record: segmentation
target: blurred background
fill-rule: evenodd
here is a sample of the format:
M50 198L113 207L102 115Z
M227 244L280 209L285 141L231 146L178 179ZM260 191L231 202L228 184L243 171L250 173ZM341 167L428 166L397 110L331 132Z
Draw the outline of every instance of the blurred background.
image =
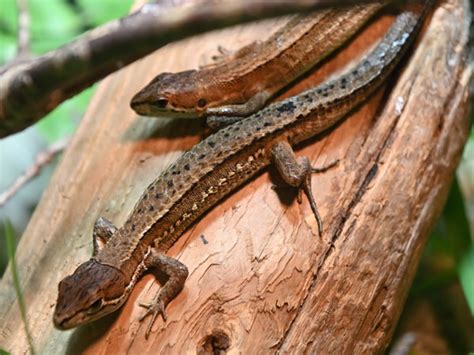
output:
M0 66L16 58L18 51L17 40L18 34L19 8L23 3L29 18L29 50L31 55L42 54L69 42L82 33L113 19L126 15L130 9L133 0L0 0ZM75 130L81 119L95 88L94 86L65 102L35 125L19 133L0 140L0 194L10 188L18 177L23 175L34 166L39 154L47 151L54 144L62 145ZM17 239L20 238L55 168L59 155L42 169L37 177L25 185L9 200L0 209L0 222L3 226L7 220L11 222ZM0 229L0 275L2 275L8 261L5 245L5 228Z
M474 129L472 129L446 207L428 243L394 341L394 350L407 344L414 344L415 353L464 353L474 350L474 253L473 241L474 231ZM11 238L17 244L61 156L60 152L79 123L95 90L94 86L65 102L35 125L24 131L0 140L0 196L12 186L18 178L28 173L35 174L36 161L53 149L60 154L50 154L51 161L38 171L37 176L25 185L6 202L0 202L0 277L6 269L10 257L6 249L6 238ZM133 0L0 0L0 66L18 57L18 33L20 13L26 13L29 18L27 54L35 55L44 53L70 41L82 33L108 21L126 15L130 10ZM9 223L13 228L6 228Z

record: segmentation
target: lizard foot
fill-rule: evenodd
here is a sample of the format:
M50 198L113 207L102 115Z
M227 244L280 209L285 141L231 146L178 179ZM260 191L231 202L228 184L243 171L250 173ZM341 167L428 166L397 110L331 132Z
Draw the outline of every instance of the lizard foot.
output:
M323 225L312 190L311 181L311 174L324 172L338 164L338 159L325 166L316 168L311 166L309 159L306 157L296 157L292 148L287 141L275 142L271 149L272 158L278 171L285 182L291 186L298 188L297 200L300 204L302 201L302 193L305 193L309 201L318 226L319 235L321 238L323 231Z
M165 311L165 308L179 293L183 289L185 281L188 275L188 270L185 265L177 260L167 256L154 249L151 249L149 254L145 261L146 266L149 268L154 268L168 276L168 279L163 286L152 303L146 304L140 304L140 306L147 309L144 315L140 319L142 322L147 316L151 315L151 319L145 334L145 338L148 338L154 323L160 313L165 322L167 318Z
M147 327L145 335L145 337L147 340L151 332L152 327L158 316L160 314L165 322L167 320L167 316L165 310L165 306L163 301L159 300L159 301L152 303L140 303L139 306L145 308L146 308L146 312L139 318L140 323L141 322L150 315L151 315L151 319Z

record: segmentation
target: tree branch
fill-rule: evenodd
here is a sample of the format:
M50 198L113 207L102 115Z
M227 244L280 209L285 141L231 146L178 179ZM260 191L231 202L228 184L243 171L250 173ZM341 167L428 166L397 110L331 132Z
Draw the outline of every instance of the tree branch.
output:
M28 5L26 0L17 0L18 18L18 32L17 36L18 40L18 44L17 57L23 58L28 56L30 53L30 47L29 49L30 41L30 37L29 33L30 27L30 19L28 11Z
M0 208L4 205L27 183L40 173L41 169L51 162L53 158L57 155L62 152L69 142L69 138L65 138L54 144L45 151L39 153L33 165L28 168L25 173L16 179L16 180L7 190L0 194Z

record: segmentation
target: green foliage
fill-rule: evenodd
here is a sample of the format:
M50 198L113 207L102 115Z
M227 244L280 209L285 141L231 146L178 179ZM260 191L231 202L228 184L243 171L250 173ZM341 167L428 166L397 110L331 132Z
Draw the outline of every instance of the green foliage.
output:
M74 132L77 124L81 118L84 111L94 91L93 87L86 90L61 104L60 106L43 118L36 126L46 140L52 143L60 139L65 136L70 135Z
M18 18L17 13L17 9L15 0L1 0L0 23L0 64L4 63L11 59L15 56L16 50L16 31Z
M4 225L4 230L6 241L6 246L8 257L10 261L10 268L12 273L12 277L16 293L22 321L23 322L29 345L31 354L35 354L34 348L30 331L28 326L26 314L26 309L23 295L19 279L15 255L15 250L16 240L15 233L11 224L7 219Z
M95 0L78 0L78 5L82 8L85 21L87 23L94 27L106 22L120 17L125 15L129 10L132 2L129 0L123 1L125 0L116 1L118 0L103 0L99 1Z
M9 61L10 59L15 57L17 45L16 44L16 39L12 36L9 35L2 32L0 32L0 64Z
M423 264L427 265L430 272L427 272L423 275L417 275L417 281L414 286L417 291L430 291L459 279L472 314L474 314L474 270L474 247L470 235L468 222L463 200L457 181L455 180L452 186L445 208L436 228L432 235L428 244L425 250Z
M474 317L474 247L471 243L468 250L465 251L459 261L458 267L458 271L461 285L463 289L465 296L470 308L472 314Z
M10 355L10 353L0 348L0 355Z
M93 28L113 19L126 15L133 0L79 0L76 7L71 6L69 2L62 0L29 0L27 5L30 19L30 36L31 40L30 47L31 52L35 54L41 54L67 43L87 29ZM1 0L0 23L0 65L15 57L18 25L18 13L16 0Z
M0 31L5 32L11 33L15 33L17 28L18 20L16 0L1 0L0 23Z
M443 252L451 256L457 265L471 245L471 241L469 236L470 232L463 200L457 181L456 179L451 188L445 208L439 222L438 230L433 235L437 238L432 240L430 247L436 252Z
M76 15L71 7L63 0L30 0L28 3L28 11L30 15L31 23L30 27L31 41L31 51L36 54L41 54L58 47L70 41L81 32L81 23L80 18Z

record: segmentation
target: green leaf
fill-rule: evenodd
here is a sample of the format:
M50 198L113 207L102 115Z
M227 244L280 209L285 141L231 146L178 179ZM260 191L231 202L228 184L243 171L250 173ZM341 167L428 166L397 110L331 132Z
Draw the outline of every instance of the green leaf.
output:
M129 12L132 2L131 0L123 0L119 1L115 0L103 0L99 1L95 0L78 0L78 3L84 13L84 16L88 24L94 27L102 24L113 19L121 17L125 15Z
M459 262L463 256L472 244L471 238L469 237L470 233L466 210L464 204L464 202L457 179L454 179L443 214L443 218L447 228L447 236L452 246L454 255L457 262Z
M458 269L460 280L461 285L463 289L465 296L470 308L472 316L474 313L474 246L471 244L470 248L463 254L459 262Z
M10 355L10 353L0 348L0 355Z
M8 220L4 222L4 229L6 241L6 247L8 258L13 262L11 263L15 263L16 238L14 230L12 225L10 221ZM15 282L15 277L13 277L13 278ZM16 274L16 269L14 273Z
M0 0L1 4L0 17L0 65L4 63L11 59L16 55L17 47L16 43L17 39L17 21L18 17L17 12L17 8L15 0Z
M51 143L56 141L68 135L72 134L75 130L87 107L89 101L93 93L94 87L87 89L74 97L64 102L35 125L36 127L44 138Z
M0 32L0 65L7 62L8 61L15 57L17 50L16 38L6 34Z
M474 125L473 128L471 130L471 134L468 140L464 149L463 155L463 159L467 160L469 165L469 161L474 162Z
M16 0L1 0L0 21L0 33L12 35L12 36L16 37L17 28L18 24L18 13L17 9Z
M430 240L426 249L425 256L429 258L432 264L443 265L442 269L446 275L456 272L467 301L472 313L474 309L474 270L474 247L470 235L469 227L464 202L456 179L451 188L446 205L437 227Z

